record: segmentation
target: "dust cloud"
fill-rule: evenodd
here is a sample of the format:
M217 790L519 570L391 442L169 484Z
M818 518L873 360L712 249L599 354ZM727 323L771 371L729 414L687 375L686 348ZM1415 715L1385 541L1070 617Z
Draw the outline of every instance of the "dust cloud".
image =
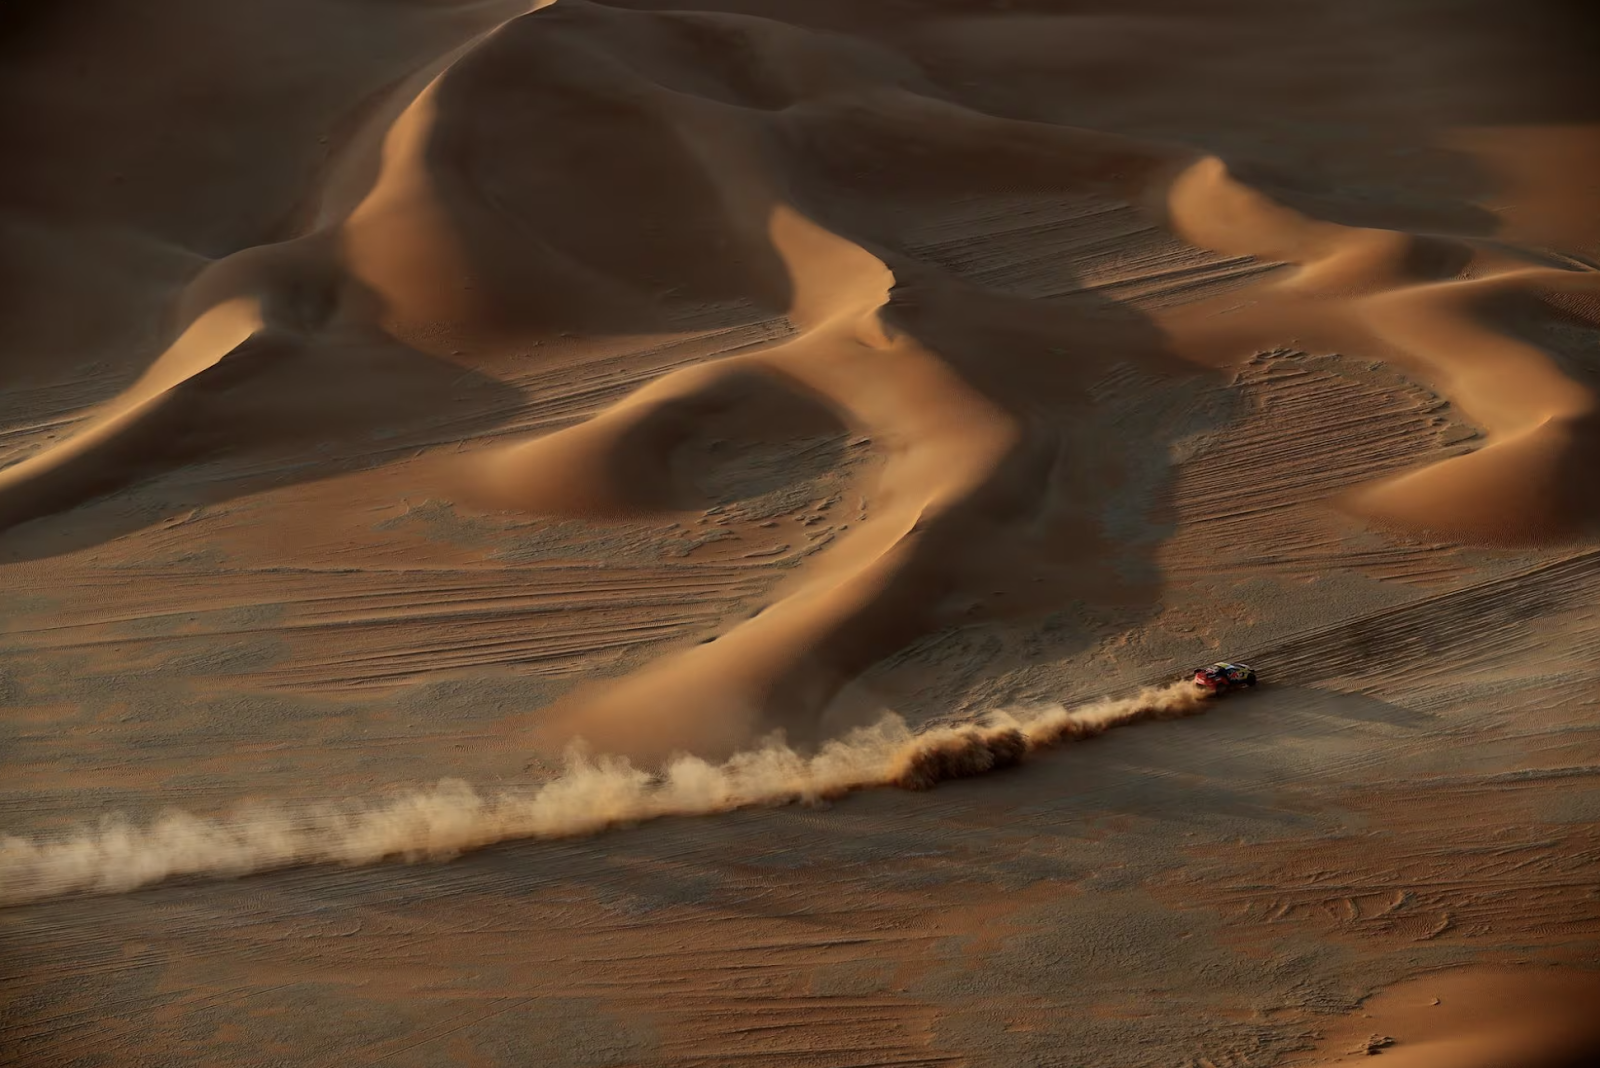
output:
M449 780L375 801L308 809L259 804L213 819L173 810L142 826L116 816L54 838L0 837L0 905L16 905L72 894L117 893L176 877L227 877L311 864L368 865L393 857L408 861L441 860L502 841L575 837L667 816L704 815L755 806L815 803L874 786L919 789L1017 764L1026 754L1094 736L1110 728L1144 720L1176 718L1201 712L1207 701L1190 683L1184 682L1071 709L1058 705L990 713L977 722L915 731L897 717L851 733L806 756L776 741L714 764L693 756L678 756L654 774L617 757L591 757L580 746L569 750L564 772L536 789L485 796L463 781Z

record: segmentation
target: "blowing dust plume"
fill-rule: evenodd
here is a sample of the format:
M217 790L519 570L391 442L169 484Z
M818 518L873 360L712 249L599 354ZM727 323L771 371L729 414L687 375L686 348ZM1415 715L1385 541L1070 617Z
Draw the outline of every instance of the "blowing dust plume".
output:
M574 837L660 817L711 814L750 806L813 802L872 787L930 788L944 780L971 776L1017 764L1027 753L1098 735L1109 728L1144 720L1184 717L1202 711L1205 698L1185 682L1071 709L1059 705L991 713L979 722L915 732L897 717L851 733L807 757L778 742L737 754L720 764L681 755L655 775L616 757L591 758L574 748L562 775L535 789L486 797L455 779L374 802L296 811L270 806L251 807L216 819L173 810L142 827L116 816L62 838L0 838L0 905L14 905L75 893L115 893L180 876L234 876L313 863L370 864L395 856L410 861L447 858L501 841Z

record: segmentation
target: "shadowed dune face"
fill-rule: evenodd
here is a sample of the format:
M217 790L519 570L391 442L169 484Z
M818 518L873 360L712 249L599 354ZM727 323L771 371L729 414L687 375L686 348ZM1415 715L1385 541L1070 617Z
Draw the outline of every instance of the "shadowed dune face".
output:
M738 156L753 133L733 109L659 85L608 47L633 22L674 24L677 20L640 16L623 18L581 5L562 5L511 21L454 62L406 110L388 132L374 189L342 226L343 260L384 301L384 319L401 332L442 324L459 330L637 332L666 327L673 304L751 302L771 314L787 306L787 278L765 239L765 216L773 201L760 168L740 167ZM713 254L686 257L697 246Z
M323 171L319 205L283 243L242 248L204 268L181 297L179 333L146 373L67 436L0 471L0 512L20 555L49 552L68 508L151 477L182 484L184 464L219 459L242 473L210 478L200 500L221 500L257 485L242 471L275 463L288 479L322 478L446 441L484 440L515 419L523 363L583 366L582 339L681 334L716 321L782 319L785 340L662 373L621 399L557 429L518 434L432 465L433 489L487 509L546 516L675 517L708 505L690 468L707 423L723 419L729 449L755 446L772 429L865 439L882 463L855 520L755 617L620 681L575 693L536 725L542 744L582 733L602 747L655 757L677 748L723 753L776 726L813 741L839 688L883 656L940 629L1073 603L1152 607L1159 592L1152 563L1171 489L1160 459L1192 425L1129 432L1096 391L1125 369L1202 389L1213 373L1292 340L1387 360L1443 395L1485 433L1479 449L1347 490L1337 503L1376 522L1478 542L1551 542L1586 528L1597 514L1583 477L1600 455L1593 389L1492 309L1507 296L1600 295L1600 273L1581 260L1552 260L1489 241L1440 151L1419 162L1387 160L1371 146L1316 184L1310 157L1268 147L1274 122L1364 122L1379 146L1470 121L1483 104L1461 69L1510 69L1489 32L1432 42L1414 58L1445 91L1378 116L1423 74L1383 72L1411 22L1373 6L1294 5L1295 16L1240 2L1203 24L1162 3L1117 15L1054 5L927 4L901 12L759 2L686 12L566 0L514 18L439 17L439 50L395 68ZM1115 300L1089 269L1063 292L1019 293L937 253L939 220L960 204L1022 196L1080 201L1241 271L1277 265L1225 316L1204 292L1163 305ZM1279 48L1281 70L1348 48L1347 98L1298 76L1254 125L1225 119L1252 93L1243 57ZM1417 219L1455 232L1408 231L1403 201L1352 213L1350 182L1419 177L1437 194ZM1204 77L1217 87L1184 102L1171 85Z

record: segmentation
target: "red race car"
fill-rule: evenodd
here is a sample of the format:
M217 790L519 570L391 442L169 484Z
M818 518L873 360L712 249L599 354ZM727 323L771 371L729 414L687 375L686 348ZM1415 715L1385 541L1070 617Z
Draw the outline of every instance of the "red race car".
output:
M1228 662L1219 662L1212 665L1195 669L1193 673L1193 684L1208 695L1220 695L1236 689L1256 686L1258 681L1256 671L1248 665Z

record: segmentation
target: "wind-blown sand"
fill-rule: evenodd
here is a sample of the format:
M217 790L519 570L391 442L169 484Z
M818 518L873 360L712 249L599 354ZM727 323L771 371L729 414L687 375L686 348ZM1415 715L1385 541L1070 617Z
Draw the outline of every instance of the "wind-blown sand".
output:
M0 680L0 911L4 1047L23 1063L1229 1063L1340 1056L1379 988L1438 975L1536 974L1576 1005L1595 959L1600 575L1600 126L1588 23L1556 5L1229 0L1228 4L797 0L166 4L107 2L69 12L28 4L0 18L8 171L0 182L0 577L7 592ZM1199 716L1048 751L1122 722L1198 711L1183 672L1220 656L1252 661L1268 685ZM1381 1056L1443 1065L1458 1024L1396 1025ZM1500 1027L1508 1058L1546 1056ZM961 779L932 794L866 789Z
M75 835L40 840L0 839L0 905L17 904L65 894L124 891L176 876L236 876L313 863L369 864L389 858L444 859L500 842L573 837L669 816L709 815L754 806L823 802L866 788L892 786L915 790L1015 766L1028 752L1044 750L1141 720L1177 718L1202 711L1206 700L1191 684L1183 683L1077 709L1051 707L989 715L976 723L912 732L898 718L853 731L806 756L776 741L714 764L691 754L679 755L654 774L613 755L594 759L581 747L569 754L562 774L532 791L483 798L466 783L446 781L429 790L404 793L367 806L294 812L258 809L207 821L176 811L143 828L114 819Z

